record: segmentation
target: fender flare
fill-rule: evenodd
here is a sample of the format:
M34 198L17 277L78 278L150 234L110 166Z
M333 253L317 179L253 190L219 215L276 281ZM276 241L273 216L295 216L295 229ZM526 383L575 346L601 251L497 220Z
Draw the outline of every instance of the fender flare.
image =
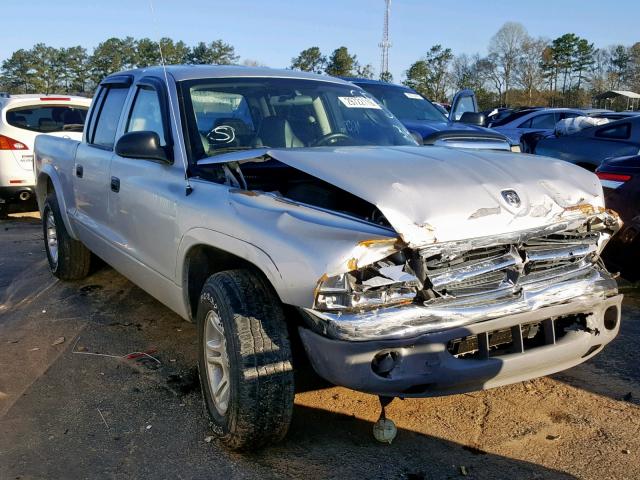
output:
M47 195L47 181L50 180L53 186L53 191L56 196L60 210L60 214L68 234L74 239L78 239L73 228L69 218L66 201L63 192L63 188L58 173L51 164L44 164L38 174L36 181L36 196L40 215L43 214L44 205Z
M287 289L282 274L273 260L264 250L249 242L218 231L200 227L196 227L185 232L181 239L177 252L175 274L176 284L181 287L186 311L190 311L190 305L187 285L186 268L185 260L193 248L199 246L208 246L228 253L245 260L260 271L270 283L282 301L286 304L286 293Z

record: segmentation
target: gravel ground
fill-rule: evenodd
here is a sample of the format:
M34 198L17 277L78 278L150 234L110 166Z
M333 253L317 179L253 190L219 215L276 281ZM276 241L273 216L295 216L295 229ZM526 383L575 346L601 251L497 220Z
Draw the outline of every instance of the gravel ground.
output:
M39 221L25 216L0 222L0 479L17 478L353 478L439 479L444 478L528 479L561 478L616 479L640 477L640 378L637 342L640 337L640 297L629 287L624 307L621 334L604 352L589 362L558 375L483 392L422 400L394 400L386 412L400 430L392 446L376 443L370 430L379 413L377 397L325 385L303 370L297 374L304 384L297 395L293 423L286 441L262 451L243 455L226 452L212 440L195 373L195 326L185 322L105 265L80 283L60 283L47 270ZM132 352L149 352L154 357L123 358Z

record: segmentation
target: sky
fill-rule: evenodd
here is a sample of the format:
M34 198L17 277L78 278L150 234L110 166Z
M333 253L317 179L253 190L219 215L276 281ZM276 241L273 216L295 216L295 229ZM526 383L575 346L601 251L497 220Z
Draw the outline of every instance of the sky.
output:
M192 44L221 39L233 45L241 59L253 59L274 68L289 67L292 58L305 48L318 45L326 55L343 45L358 56L360 63L373 65L377 73L380 66L380 51L378 45L381 40L385 0L206 0L153 0L153 16L150 0L110 0L94 2L83 0L1 0L3 23L0 36L0 61L19 48L27 49L40 42L56 47L82 45L89 50L110 36L159 39L163 35ZM550 0L525 1L517 0L392 0L390 24L390 69L396 80L402 80L404 71L433 45L439 43L456 53L485 54L491 36L507 21L521 22L532 36L554 38L570 31L602 47L617 44L630 45L640 40L637 24L640 17L640 1Z

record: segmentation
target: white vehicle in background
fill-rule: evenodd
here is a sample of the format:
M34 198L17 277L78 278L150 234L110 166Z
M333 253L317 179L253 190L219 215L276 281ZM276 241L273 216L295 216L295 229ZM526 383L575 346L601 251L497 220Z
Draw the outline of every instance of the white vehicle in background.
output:
M77 96L43 95L36 94L22 95L12 95L0 92L0 217L6 214L9 203L27 202L33 198L35 180L33 170L33 149L36 136L46 134L78 140L82 139L82 130L91 99Z

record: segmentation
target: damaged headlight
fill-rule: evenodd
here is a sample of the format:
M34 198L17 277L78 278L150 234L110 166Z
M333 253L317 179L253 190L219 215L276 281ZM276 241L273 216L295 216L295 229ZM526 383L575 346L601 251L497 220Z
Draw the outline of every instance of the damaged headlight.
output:
M387 259L347 273L326 278L320 284L316 295L315 308L319 310L349 310L368 309L407 303L411 303L422 288L422 284L405 262L399 264Z

